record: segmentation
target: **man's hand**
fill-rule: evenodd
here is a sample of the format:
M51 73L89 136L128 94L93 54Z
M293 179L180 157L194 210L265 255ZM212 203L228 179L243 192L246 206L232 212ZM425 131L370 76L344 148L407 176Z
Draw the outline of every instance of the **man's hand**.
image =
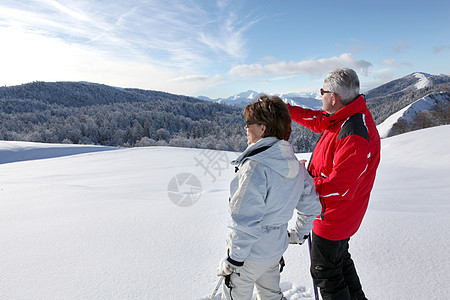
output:
M295 229L290 229L292 230L288 231L289 240L289 244L297 244L302 245L307 238L308 240L309 234L304 236L301 238L299 238Z

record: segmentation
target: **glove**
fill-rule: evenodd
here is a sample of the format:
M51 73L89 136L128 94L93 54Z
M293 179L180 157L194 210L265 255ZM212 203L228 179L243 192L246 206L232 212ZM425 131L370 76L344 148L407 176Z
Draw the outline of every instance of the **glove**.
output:
M309 234L302 237L304 238L299 238L295 229L290 229L292 230L288 231L289 240L289 244L297 244L302 245L307 238L308 240Z
M216 271L217 276L226 276L232 273L237 271L239 268L238 266L234 265L226 258L223 258L219 263L217 269L217 273Z

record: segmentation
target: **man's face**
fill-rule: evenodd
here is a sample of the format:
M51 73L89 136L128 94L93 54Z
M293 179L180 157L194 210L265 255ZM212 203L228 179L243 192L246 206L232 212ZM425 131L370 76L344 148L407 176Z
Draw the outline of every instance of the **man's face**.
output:
M335 112L333 107L332 100L332 94L328 89L326 84L324 84L322 90L323 91L321 96L323 104L322 109L324 111L328 113L329 114L331 114Z

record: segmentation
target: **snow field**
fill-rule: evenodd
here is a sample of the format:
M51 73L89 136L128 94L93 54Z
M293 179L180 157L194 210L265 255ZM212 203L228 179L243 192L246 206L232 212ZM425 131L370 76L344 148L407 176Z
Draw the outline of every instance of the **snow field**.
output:
M88 153L67 145L56 151L54 145L29 144L27 149L40 149L45 154L47 147L53 158L28 160L26 152L11 149L11 142L0 142L0 160L13 161L20 155L22 161L0 164L0 299L206 299L217 283L216 265L226 253L228 186L234 175L234 169L226 163L235 158L238 153L162 147L105 150ZM360 229L350 242L350 251L355 261L365 292L369 299L450 299L448 248L450 175L450 126L440 126L396 136L382 140L382 159L367 213ZM291 245L285 254L286 266L281 279L282 290L288 299L314 299L309 271L308 246ZM201 193L197 202L187 207L175 206L168 193L168 183L180 173L191 173L201 181ZM203 168L211 155L221 159ZM309 154L298 154L299 159L309 158ZM179 190L189 196L189 190ZM221 289L216 298L220 299Z

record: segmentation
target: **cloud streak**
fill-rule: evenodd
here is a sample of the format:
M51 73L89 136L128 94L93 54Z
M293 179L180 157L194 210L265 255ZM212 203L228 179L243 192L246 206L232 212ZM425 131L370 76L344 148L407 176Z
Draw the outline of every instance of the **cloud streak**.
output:
M386 59L382 61L381 64L386 66L395 68L410 67L412 66L412 63L408 62L398 62L394 59Z
M190 94L205 87L211 87L225 80L210 67L220 64L224 65L242 60L247 54L246 31L260 20L256 17L252 17L247 11L245 16L240 16L239 6L226 0L201 2L185 0L124 1L85 1L26 0L22 1L1 1L0 6L0 33L4 47L0 48L0 61L6 64L13 70L7 75L0 75L1 84L14 84L38 80L81 80L92 81L120 86L130 86Z
M397 40L396 43L397 44L393 49L395 53L399 53L403 52L407 49L410 48L409 44L408 44L403 40Z
M236 66L231 69L228 74L234 77L242 77L251 78L276 75L281 76L285 76L300 75L304 74L308 75L319 76L330 71L330 70L341 67L348 67L359 71L364 74L367 74L368 70L372 65L370 62L363 60L356 60L351 53L344 53L343 55L315 60L307 60L296 62L277 61L272 59L271 62L264 64L245 64Z
M194 1L173 0L110 2L87 1L71 2L48 0L15 2L11 1L0 5L0 18L20 26L29 32L60 38L69 43L89 46L122 57L139 60L144 59L152 63L172 68L187 69L209 64L219 59L238 60L246 56L246 41L243 33L259 20L241 18L226 1L218 1L216 10L203 8Z

